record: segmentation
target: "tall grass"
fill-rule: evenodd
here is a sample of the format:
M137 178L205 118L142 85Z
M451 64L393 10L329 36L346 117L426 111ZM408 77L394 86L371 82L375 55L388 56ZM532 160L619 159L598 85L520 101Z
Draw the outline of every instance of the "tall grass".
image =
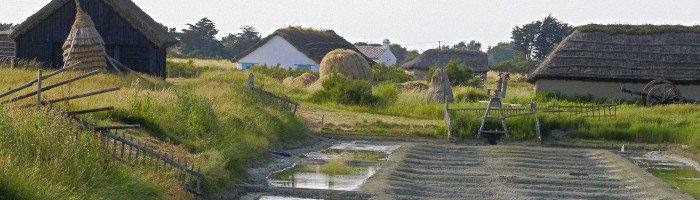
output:
M22 110L2 109L0 113L0 197L10 199L150 199L174 198L179 199L189 198L188 194L181 190L170 190L179 187L177 182L148 170L132 170L124 165L110 158L110 154L102 149L92 133L77 129L77 125L68 119L65 114L52 110L44 108Z

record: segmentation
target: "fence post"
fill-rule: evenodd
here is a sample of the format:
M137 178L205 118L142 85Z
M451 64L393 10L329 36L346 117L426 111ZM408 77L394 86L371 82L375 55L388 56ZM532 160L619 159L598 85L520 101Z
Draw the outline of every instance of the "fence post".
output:
M138 160L139 156L139 152L141 151L139 147L140 147L140 143L141 142L137 141L136 151L134 161L134 166L137 166L139 164Z
M184 170L182 174L181 180L181 184L186 187L186 180L188 172L188 163L189 162L185 161L184 166Z
M253 90L254 86L254 77L253 73L251 73L249 74L248 83L248 90Z
M42 70L39 66L38 72L38 76L37 83L38 87L37 92L37 106L41 106L41 96L42 78Z
M201 170L201 166L198 166L197 179L196 194L201 194L200 187L202 177L199 176L202 175ZM192 169L194 169L194 165L193 164Z
M167 161L168 157L167 153L164 153L164 157L163 162L164 160L163 167L163 171L167 171Z

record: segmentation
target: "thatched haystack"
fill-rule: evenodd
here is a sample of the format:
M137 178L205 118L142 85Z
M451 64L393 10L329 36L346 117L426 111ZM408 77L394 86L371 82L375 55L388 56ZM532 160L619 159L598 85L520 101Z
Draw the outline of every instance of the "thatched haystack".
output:
M96 30L95 25L90 16L82 10L78 1L76 0L77 11L74 23L72 27L71 32L62 47L65 66L76 64L79 62L77 69L105 69L107 60L104 47L105 43L97 30Z
M307 87L309 86L318 80L317 76L311 73L308 72L304 73L298 77L288 77L283 80L283 85L289 87Z
M454 97L451 85L450 86L449 78L444 68L438 68L433 74L431 83L429 89L428 97L427 102L430 103L435 102L439 103L452 102L454 101Z
M338 73L343 75L351 79L364 80L372 80L372 73L371 68L369 64L363 56L355 51L346 49L337 49L330 52L325 56L321 62L320 67L320 76L322 79L327 77L334 73Z
M432 49L426 51L415 59L402 65L402 68L414 75L415 79L423 80L427 79L429 68L436 66L445 66L449 61L454 60L464 64L477 74L480 75L484 75L489 71L488 60L488 54L480 51L475 51L455 49Z
M410 82L406 82L399 84L399 87L402 91L407 92L412 92L416 93L425 91L429 89L429 85L424 82L426 81L408 81Z
M586 25L579 28L561 42L528 77L528 82L535 84L537 92L559 92L565 95L589 95L611 99L619 98L632 99L636 97L620 93L620 87L640 89L647 83L655 79L666 79L678 85L684 95L693 98L700 98L700 41L700 27L636 25Z

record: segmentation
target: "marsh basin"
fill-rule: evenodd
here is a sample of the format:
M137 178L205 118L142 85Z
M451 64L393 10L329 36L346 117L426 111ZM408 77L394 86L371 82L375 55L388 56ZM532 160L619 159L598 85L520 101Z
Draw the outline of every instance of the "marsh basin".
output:
M669 157L661 155L661 152L632 152L623 154L622 155L630 159L636 164L644 169L656 177L678 188L682 192L687 194L697 199L700 199L700 172L694 168L684 163Z
M374 145L366 142L358 141L334 145L322 151L306 154L304 159L300 160L291 167L276 173L271 174L268 178L270 185L277 187L303 188L314 189L337 190L351 191L358 188L370 177L375 174L382 164L394 150L400 146L388 146Z

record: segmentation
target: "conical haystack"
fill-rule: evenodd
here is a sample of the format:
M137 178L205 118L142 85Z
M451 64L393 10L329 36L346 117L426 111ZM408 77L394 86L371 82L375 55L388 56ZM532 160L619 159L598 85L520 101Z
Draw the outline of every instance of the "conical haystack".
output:
M367 61L363 56L356 52L352 50L344 49L337 49L332 51L325 55L320 65L320 74L321 80L329 76L333 73L338 73L343 75L351 79L368 80L372 80L372 73L371 68Z
M298 77L288 77L283 80L283 85L289 87L307 87L317 81L318 79L314 74L307 72L305 73L304 73Z
M80 62L77 68L80 69L104 69L107 67L104 47L105 43L95 27L95 25L89 15L81 9L79 2L76 0L76 5L77 9L76 18L69 35L62 47L65 66L69 66Z
M427 103L431 103L432 102L445 103L445 101L449 102L453 102L454 100L453 92L450 83L449 78L444 68L438 68L433 74L431 83L429 87L429 91Z

